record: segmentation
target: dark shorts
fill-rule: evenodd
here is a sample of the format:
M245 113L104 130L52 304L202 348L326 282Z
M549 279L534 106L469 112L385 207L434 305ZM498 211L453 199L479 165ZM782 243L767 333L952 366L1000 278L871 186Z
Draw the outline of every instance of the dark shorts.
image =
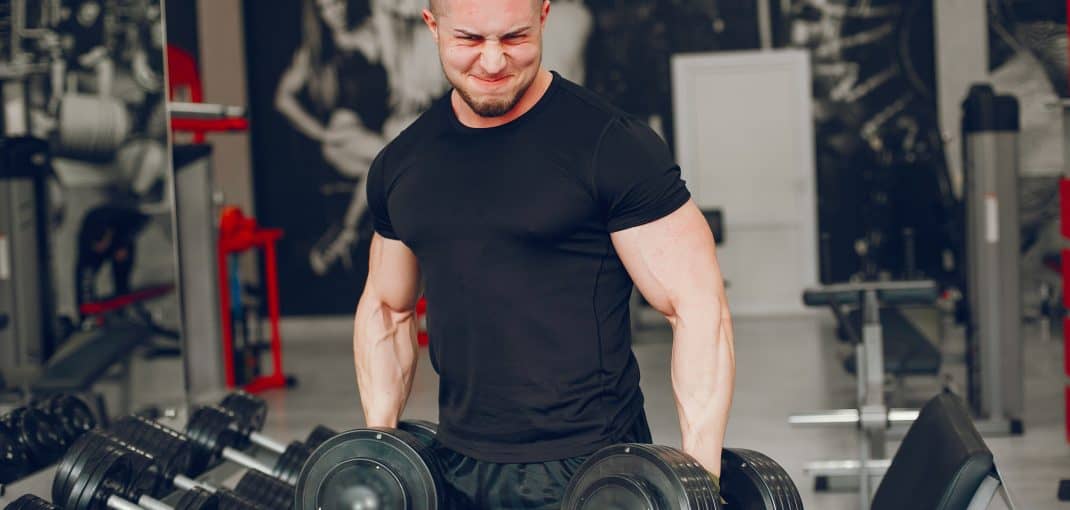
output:
M507 510L520 509L559 510L564 493L570 479L589 455L585 455L546 462L510 464L485 462L463 455L436 442L435 450L442 464L447 484L448 510ZM624 443L652 443L652 438L645 415L641 413L627 434L618 441Z

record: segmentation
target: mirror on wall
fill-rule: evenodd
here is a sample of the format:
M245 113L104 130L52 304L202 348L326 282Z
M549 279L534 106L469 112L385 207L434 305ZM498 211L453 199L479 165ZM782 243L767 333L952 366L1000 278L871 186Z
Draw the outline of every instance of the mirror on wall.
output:
M0 124L0 414L57 393L78 395L98 415L116 416L141 410L177 407L186 400L182 362L172 182L166 104L165 57L162 0L6 0L0 3L0 97L4 106Z

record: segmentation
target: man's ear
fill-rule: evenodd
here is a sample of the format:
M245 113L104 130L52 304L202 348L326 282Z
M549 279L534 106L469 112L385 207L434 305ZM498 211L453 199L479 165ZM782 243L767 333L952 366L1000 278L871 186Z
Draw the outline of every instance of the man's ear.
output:
M544 26L547 20L550 10L550 0L544 0L540 13L540 23Z
M431 11L426 8L422 10L422 16L425 23L428 28L431 32L436 45L439 43L438 25L434 15Z

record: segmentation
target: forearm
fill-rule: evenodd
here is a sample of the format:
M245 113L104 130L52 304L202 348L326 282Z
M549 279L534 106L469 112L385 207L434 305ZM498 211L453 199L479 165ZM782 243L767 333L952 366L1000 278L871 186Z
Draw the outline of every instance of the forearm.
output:
M414 311L392 311L380 301L367 293L361 299L356 311L354 327L354 354L358 387L367 427L395 427L409 396L417 362L417 325Z
M723 299L718 299L713 302L681 309L681 313L672 320L674 335L672 362L672 379L680 421L683 450L695 458L711 473L720 476L720 461L734 387L735 369L732 327L728 309Z

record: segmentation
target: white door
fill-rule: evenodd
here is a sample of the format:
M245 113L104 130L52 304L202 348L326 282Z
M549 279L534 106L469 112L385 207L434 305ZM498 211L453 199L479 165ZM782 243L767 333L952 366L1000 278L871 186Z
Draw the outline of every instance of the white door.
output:
M721 208L724 212L724 244L718 247L719 260L727 282L731 310L737 316L804 312L801 295L804 288L817 284L817 259L814 143L809 55L800 49L676 55L672 60L676 155L694 200L701 208Z

